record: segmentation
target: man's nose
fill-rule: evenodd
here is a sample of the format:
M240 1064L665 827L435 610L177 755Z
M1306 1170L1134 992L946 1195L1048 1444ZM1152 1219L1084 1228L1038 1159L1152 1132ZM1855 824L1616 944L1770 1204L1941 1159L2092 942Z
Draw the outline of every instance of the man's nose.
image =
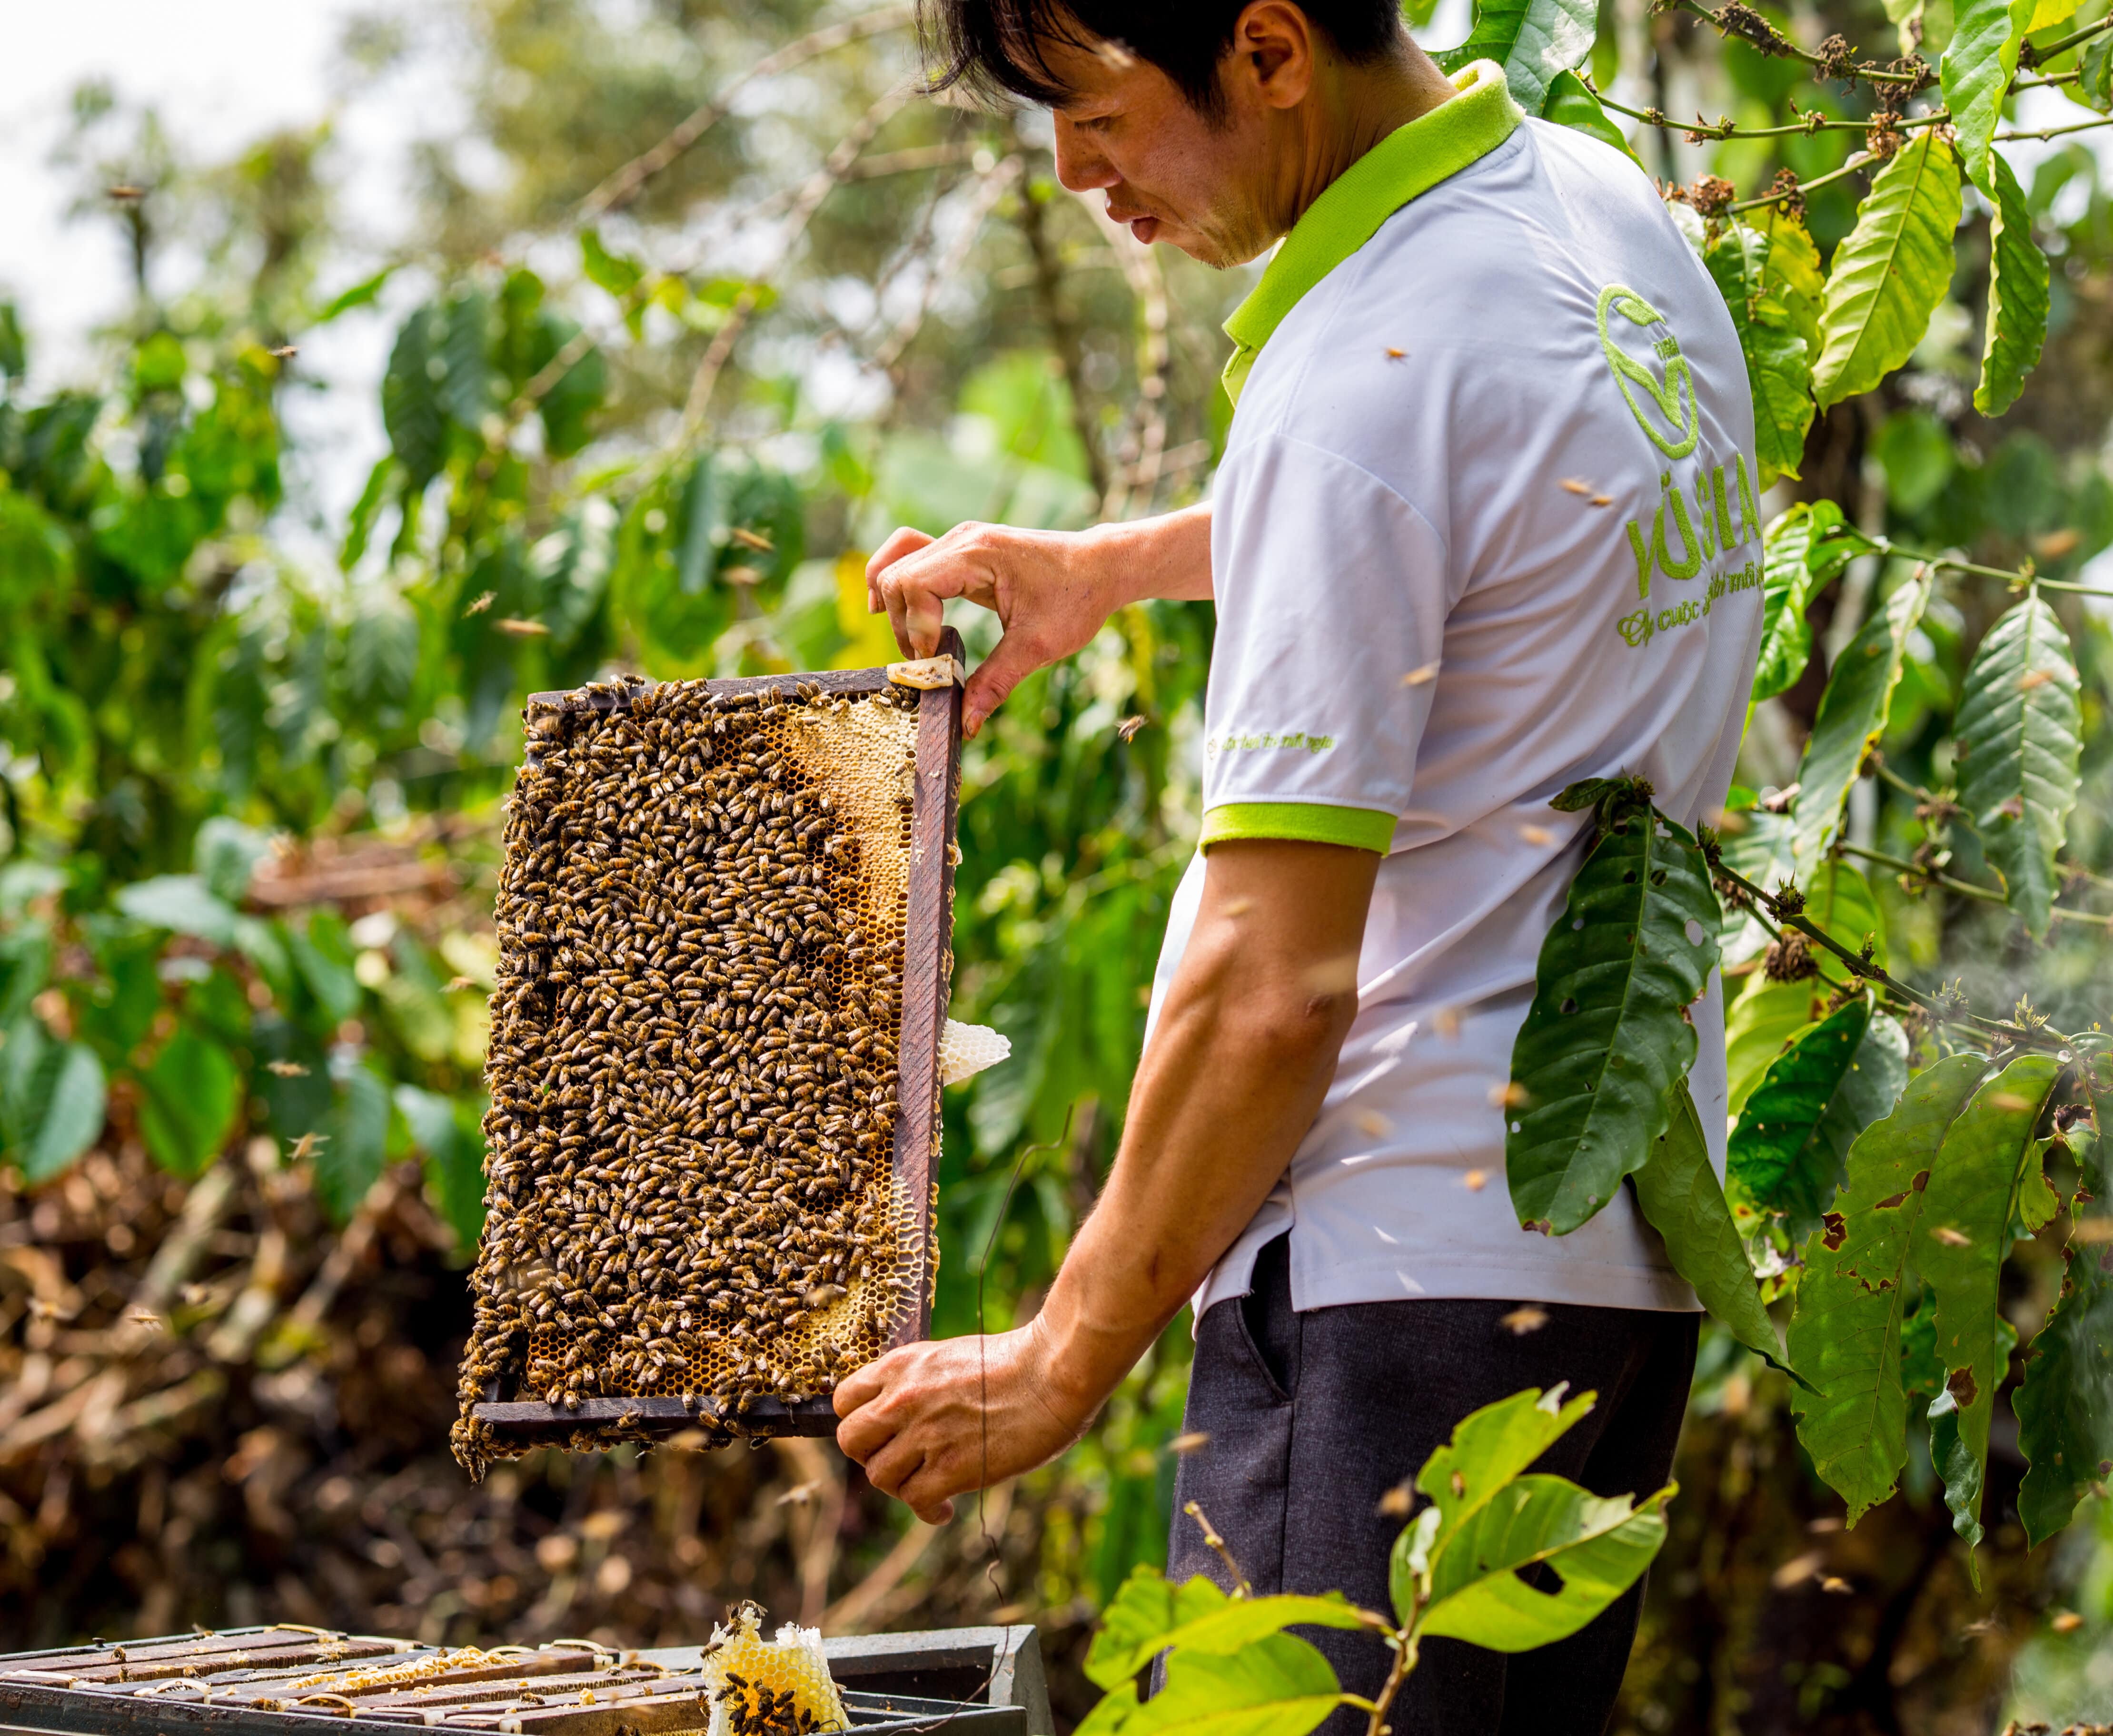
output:
M1059 116L1056 120L1054 148L1055 165L1058 180L1067 190L1079 193L1114 186L1120 179L1103 153L1093 147L1085 134Z

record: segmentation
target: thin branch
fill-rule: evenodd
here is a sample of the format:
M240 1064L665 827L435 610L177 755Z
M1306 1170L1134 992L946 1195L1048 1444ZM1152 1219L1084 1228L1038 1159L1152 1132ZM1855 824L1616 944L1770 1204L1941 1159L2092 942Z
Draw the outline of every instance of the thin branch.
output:
M2012 142L2027 140L2045 141L2061 135L2113 125L2113 116L2070 125L2031 130L2016 130L1997 133L1993 135L1995 142Z
M776 75L838 47L914 22L915 5L897 5L882 8L816 31L778 49L734 78L710 102L693 112L655 146L612 174L587 195L578 208L576 221L586 224L630 203L650 178L673 164L730 111L732 98L750 83Z
M789 216L773 271L784 266L826 196L842 181L874 135L921 88L913 80L894 87L873 104L805 184ZM716 383L760 299L764 281L760 278L747 283L732 303L694 375L676 445L678 452L688 450L701 434Z
M2113 27L2113 15L2079 29L2070 34L2043 47L2035 48L2033 58L2037 64L2043 65L2071 48Z
M1799 123L1773 126L1747 126L1727 119L1714 124L1703 121L1699 116L1694 122L1683 122L1654 110L1636 110L1603 95L1600 98L1602 107L1663 130L1682 131L1691 139L1729 139L1805 135L1830 130L1864 134L1870 130L1869 121L1832 119L1813 110ZM1948 122L1951 112L1943 109L1896 120L1896 129L1903 131Z
M1037 294L1069 392L1073 426L1084 452L1097 509L1110 492L1107 463L1100 451L1086 397L1082 340L1077 325L1063 304L1061 262L1048 232L1047 201L1038 198L1031 185L1023 188L1019 223L1033 261Z
M1734 213L1766 206L1777 205L1810 192L1813 189L1837 181L1871 165L1876 159L1874 154L1867 151L1855 153L1837 169L1802 182L1794 187L1732 203L1725 209Z
M1898 72L1864 62L1844 66L1806 49L1762 21L1768 38L1767 44L1756 41L1751 30L1726 21L1718 13L1694 0L1673 0L1666 10L1685 10L1706 21L1726 35L1735 37L1767 52L1771 52L1794 57L1842 80L1907 85L1918 90L1936 82L1934 72Z

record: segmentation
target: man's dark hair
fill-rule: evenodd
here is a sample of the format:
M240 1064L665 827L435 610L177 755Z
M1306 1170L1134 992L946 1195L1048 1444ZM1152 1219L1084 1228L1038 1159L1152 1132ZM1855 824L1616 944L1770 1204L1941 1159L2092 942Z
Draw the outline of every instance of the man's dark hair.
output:
M941 59L933 88L963 84L988 96L1002 93L1048 107L1060 105L1071 93L1048 66L1045 52L1051 43L1067 43L1092 52L1111 47L1134 55L1165 71L1197 110L1213 117L1223 112L1217 67L1233 45L1235 25L1248 0L920 0L920 24ZM1360 64L1378 60L1403 37L1401 0L1298 0L1300 8L1348 61Z

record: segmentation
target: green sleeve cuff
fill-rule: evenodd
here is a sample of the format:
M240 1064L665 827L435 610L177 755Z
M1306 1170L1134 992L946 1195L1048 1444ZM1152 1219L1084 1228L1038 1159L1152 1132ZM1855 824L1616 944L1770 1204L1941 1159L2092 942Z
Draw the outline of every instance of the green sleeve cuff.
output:
M1226 840L1267 839L1320 842L1388 854L1398 817L1385 811L1308 803L1259 803L1221 805L1206 812L1199 842L1204 849Z

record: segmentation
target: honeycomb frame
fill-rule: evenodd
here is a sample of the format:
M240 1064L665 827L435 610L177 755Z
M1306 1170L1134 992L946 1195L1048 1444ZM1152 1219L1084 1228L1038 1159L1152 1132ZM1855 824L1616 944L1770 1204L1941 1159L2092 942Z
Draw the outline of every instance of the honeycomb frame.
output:
M666 1331L646 1354L659 1356L660 1346L676 1342L686 1362L641 1364L637 1352L608 1354L587 1383L601 1390L559 1392L538 1384L556 1363L532 1312L573 1284L583 1296L586 1283L552 1254L538 1214L547 1199L573 1201L571 1178L582 1173L600 1177L627 1162L637 1174L641 1146L654 1148L655 1164L673 1148L685 1174L696 1174L714 1205L736 1196L724 1175L728 1167L751 1176L764 1160L759 1150L733 1157L736 1139L760 1140L774 1113L782 1131L786 1109L752 1114L741 1088L752 1082L723 1072L701 1076L677 1064L689 1040L678 1032L648 1045L636 1062L627 1050L620 1082L628 1092L644 1091L689 1118L686 1128L664 1124L647 1136L629 1123L590 1136L582 1132L576 1091L567 1083L551 1108L541 1107L554 1084L564 1082L568 1053L545 1054L539 1030L553 1028L560 1005L582 1006L601 978L581 984L573 969L559 964L558 922L541 919L529 891L541 885L546 904L562 903L545 882L523 882L531 865L554 880L563 868L575 888L569 907L575 922L582 904L577 889L599 842L605 861L608 840L580 825L577 810L598 799L592 784L582 797L554 773L545 784L566 792L553 814L569 805L575 816L562 823L547 816L533 839L523 831L520 803L512 804L499 911L501 954L488 1075L493 1086L494 1110L487 1120L487 1219L472 1286L477 1316L461 1370L462 1415L454 1433L456 1455L476 1476L492 1460L552 1444L591 1451L625 1440L655 1440L698 1430L709 1440L833 1433L836 1420L828 1394L837 1378L873 1356L927 1336L938 1255L932 1229L940 1121L941 1048L952 967L952 911L961 740L961 643L950 628L941 648L956 678L938 686L897 685L887 668L660 684L605 683L574 691L532 695L524 715L529 724L523 781L591 732L605 730L620 713L643 720L632 732L650 737L654 716L761 717L777 704L788 721L771 727L783 731L810 722L828 749L801 758L779 736L788 783L830 814L823 847L833 856L836 841L856 841L856 876L827 879L828 897L855 882L864 903L850 921L888 933L887 911L899 897L899 941L878 943L878 965L834 968L874 971L856 1007L865 1014L869 1000L883 1009L868 1017L874 1055L884 1055L892 1033L896 1067L887 1092L875 1087L868 1097L892 1112L892 1126L879 1132L887 1161L863 1165L866 1181L856 1223L884 1251L870 1253L863 1236L827 1289L842 1292L815 1304L820 1288L810 1292L800 1362L789 1350L766 1370L775 1390L755 1391L766 1362L754 1338L698 1347L721 1321L681 1313L682 1334L659 1324L636 1331ZM683 1201L644 1216L628 1196L600 1241L612 1262L662 1261L681 1237L705 1235L701 1213L686 1213L687 1183ZM641 760L630 783L634 791L645 779L659 804L693 796L672 772L696 747L677 745L655 771ZM695 1032L714 1012L686 989L683 1005L665 995L659 1029L685 1026ZM722 915L714 900L714 919L782 934L754 918L754 909L773 909L767 891L753 901L746 895ZM796 1203L779 1199L787 1240L800 1224ZM653 754L650 742L596 748L600 754ZM782 1060L802 1046L814 1053L827 1045L782 1042L773 1053ZM794 1344L796 1329L780 1322L771 1343ZM856 953L876 951L854 927L848 931ZM701 1105L727 1098L729 1091L742 1106L737 1115L729 1102L708 1111ZM639 930L628 927L616 953L621 961ZM659 731L664 740L690 727L687 721L672 721ZM540 1097L532 1109L523 1087L537 1078ZM721 977L716 1010L728 1009L727 977ZM740 1379L725 1376L728 1359L739 1354ZM886 818L872 790L891 791ZM810 956L818 932L810 924L801 958ZM701 822L709 840L711 822L692 808L692 827ZM735 837L723 812L717 823L729 841ZM690 867L686 859L669 878L681 882ZM764 996L758 991L747 1015L752 1021ZM763 728L755 726L743 740L760 742ZM798 896L802 877L795 873L789 897ZM519 1009L532 1009L525 1039ZM712 1114L751 1123L733 1128ZM781 1064L774 1074L782 1088L787 1073ZM628 898L634 894L628 879L618 890ZM638 1282L626 1274L635 1302ZM651 824L664 828L673 823L664 816ZM746 836L758 836L752 817ZM869 983L894 982L874 992ZM807 878L822 885L820 868ZM599 1083L594 1114L601 1114ZM535 1026L536 1008L545 1024Z

